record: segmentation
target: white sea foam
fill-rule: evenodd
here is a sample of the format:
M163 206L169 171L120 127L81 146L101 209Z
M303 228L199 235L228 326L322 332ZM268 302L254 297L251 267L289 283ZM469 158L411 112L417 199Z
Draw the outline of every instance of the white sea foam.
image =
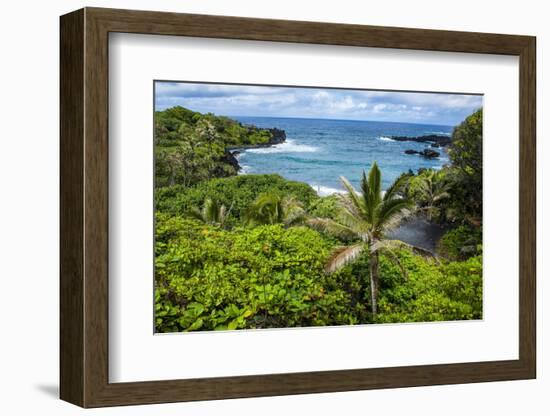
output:
M383 136L381 136L377 138L380 140L383 141L395 141L389 137Z
M440 131L428 131L427 134L443 135L450 136L451 134L452 133Z
M241 169L239 170L238 175L242 175L246 174L250 172L250 166L244 165L240 165Z
M319 150L317 147L308 145L300 144L296 144L294 140L290 139L280 144L274 145L270 147L250 149L245 150L246 152L262 154L277 153L310 153L315 152Z
M310 184L311 187L316 191L319 196L326 196L338 193L345 193L345 191L341 189L324 186L322 185Z

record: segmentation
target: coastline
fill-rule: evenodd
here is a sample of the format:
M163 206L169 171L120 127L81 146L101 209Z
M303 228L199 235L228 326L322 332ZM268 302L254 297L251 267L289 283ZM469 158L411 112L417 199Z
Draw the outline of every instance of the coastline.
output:
M276 128L270 128L268 130L272 136L267 143L257 144L244 145L232 146L227 146L225 149L225 154L223 160L235 168L238 174L243 170L242 166L241 166L237 157L243 151L250 149L267 148L286 142L286 133L284 130Z

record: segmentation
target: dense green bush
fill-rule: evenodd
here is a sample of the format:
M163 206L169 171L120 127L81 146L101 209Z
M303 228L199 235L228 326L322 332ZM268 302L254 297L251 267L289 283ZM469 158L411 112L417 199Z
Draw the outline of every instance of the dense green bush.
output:
M483 112L481 109L469 116L459 125L454 129L449 154L452 164L448 170L452 178L450 193L452 197L449 201L449 206L452 210L454 218L462 222L477 223L481 222L483 200L482 195L483 188L482 171L483 160L482 156Z
M226 117L197 113L179 106L155 112L155 183L157 187L179 184L187 186L215 177L225 177L237 174L234 164L230 163L225 149L230 146L265 144L269 142L273 135L269 130L245 125Z
M482 319L482 261L480 256L473 257L464 262L452 262L439 265L433 260L428 260L410 253L403 251L399 254L400 260L408 272L405 278L393 263L382 260L382 283L377 322L419 322Z
M439 243L439 254L451 260L465 260L473 256L481 254L482 236L482 232L481 228L468 225L462 225L448 232L444 235Z
M357 323L357 310L361 311L364 306L354 304L349 293L342 289L340 280L345 283L351 277L340 274L326 275L323 268L330 246L317 232L305 227L293 227L286 229L280 225L269 225L252 228L238 228L230 232L189 220L158 214L157 219L156 261L156 329L160 332L190 330L286 327Z
M312 217L328 218L332 219L336 219L338 215L339 210L337 200L338 202L338 197L335 193L315 200L310 204L309 208L309 212Z
M179 185L157 189L155 195L156 207L158 211L185 216L192 207L201 207L207 197L221 204L231 209L229 221L235 222L243 218L247 210L256 198L263 193L277 194L282 197L286 196L293 197L307 207L319 198L311 187L304 183L287 180L278 175L272 174L264 175L243 175L227 178L214 179L202 182L192 187L187 187Z
M156 266L156 331L163 332L198 330L338 325L365 323L372 323L372 318L368 312L369 292L368 257L334 274L325 274L324 265L333 244L315 231L302 226L285 228L281 225L268 225L251 228L238 228L228 231L192 220L157 214ZM481 257L473 257L465 262L437 263L406 251L399 251L399 258L408 272L405 278L399 268L382 256L379 310L376 322L410 322L467 319L479 319L481 315Z
M401 248L380 253L378 315L371 314L369 259L367 255L331 274L324 272L335 247L348 242L300 225L305 218L310 225L313 217L338 220L337 195L320 198L308 184L283 179L280 175L236 175L236 168L228 159L226 146L267 143L272 136L268 130L243 125L229 118L194 112L180 106L155 113L156 222L155 249L155 325L158 332L313 326L478 319L482 317L481 196L481 111L473 114L454 130L450 152L452 164L437 172L430 169L402 174L409 179L399 192L415 201L417 213L425 213L428 219L454 228L444 236L438 247L439 261L423 257ZM251 215L257 211L263 215Z

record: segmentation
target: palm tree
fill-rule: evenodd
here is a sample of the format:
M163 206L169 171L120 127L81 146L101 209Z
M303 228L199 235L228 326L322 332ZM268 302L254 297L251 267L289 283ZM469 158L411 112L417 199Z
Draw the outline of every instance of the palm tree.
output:
M441 173L431 169L430 169L423 172L414 179L414 193L416 194L415 198L424 206L419 210L424 210L428 221L431 221L434 215L438 215L439 211L438 206L441 200L449 197L450 184Z
M379 255L383 254L400 267L402 272L406 277L406 272L394 250L402 248L408 248L423 254L432 255L425 250L410 245L399 240L390 240L385 238L386 232L398 225L402 219L410 214L413 203L400 192L409 178L404 175L400 177L383 193L381 187L381 173L375 161L367 177L364 171L360 182L361 194L356 191L345 177L340 178L347 192L339 196L338 204L340 209L337 220L322 218L316 218L306 221L309 225L347 241L354 243L334 249L329 258L325 267L326 273L332 273L353 262L365 254L369 256L371 312L376 318L379 286Z
M223 227L229 215L231 208L227 210L225 205L217 203L210 198L206 198L201 209L194 207L188 212L190 216L201 221L205 223L216 225Z
M287 226L295 224L301 221L305 218L306 213L301 202L292 196L288 196L282 197L278 194L274 193L262 193L255 199L246 212L246 219L249 224L273 224L282 223Z

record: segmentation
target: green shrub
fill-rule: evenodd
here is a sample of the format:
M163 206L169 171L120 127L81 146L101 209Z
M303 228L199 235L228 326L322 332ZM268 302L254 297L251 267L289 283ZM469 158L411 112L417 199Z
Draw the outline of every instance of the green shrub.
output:
M331 247L317 232L305 227L293 227L286 229L280 225L269 225L252 228L237 228L230 232L189 220L158 214L157 220L156 260L155 265L156 305L156 329L160 332L195 330L206 330L335 325L357 323L350 296L341 286L342 274L326 275L322 267Z
M309 207L309 211L310 215L314 217L336 219L339 209L337 202L338 196L334 194L325 197L319 198L314 200Z
M275 174L267 175L241 175L233 177L216 179L205 181L191 187L187 187L179 185L157 189L155 193L156 209L161 212L184 216L193 207L201 207L207 197L225 206L231 208L230 217L234 223L243 218L248 208L258 196L263 193L277 194L281 196L294 197L306 207L318 199L314 190L308 185L304 183L287 180Z
M188 219L157 214L155 278L155 308L156 328L157 332L339 325L370 323L368 256L334 274L325 274L324 266L333 244L315 231L302 226L285 228L281 225L268 225L251 228L238 227L229 231ZM447 262L440 264L403 250L396 252L408 275L404 278L400 268L381 256L379 311L376 322L417 322L475 319L482 318L482 259L479 255L462 262Z
M212 178L232 176L237 174L235 167L229 160L225 149L231 146L265 144L271 141L273 134L267 129L263 129L252 126L246 126L227 117L198 113L179 106L155 112L155 183L157 187L179 184L187 186Z
M379 302L379 314L376 322L388 323L393 322L421 322L482 319L482 261L480 256L473 257L464 262L452 262L439 265L432 260L427 260L406 252L400 252L399 256L401 261L408 271L407 277L403 277L398 267L383 259L382 266L381 294Z
M482 231L480 227L475 227L467 225L462 225L446 233L440 241L438 250L441 255L451 260L465 260L473 256L480 255L482 248Z

